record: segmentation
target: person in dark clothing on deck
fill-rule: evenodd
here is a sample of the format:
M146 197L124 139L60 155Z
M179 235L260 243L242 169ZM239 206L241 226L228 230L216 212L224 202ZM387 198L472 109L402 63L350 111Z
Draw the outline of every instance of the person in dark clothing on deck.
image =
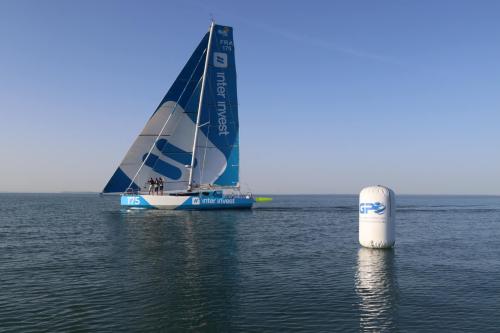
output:
M164 187L164 182L162 178L163 177L159 177L158 181L159 183L160 194L163 195Z
M149 195L152 195L153 194L154 182L153 178L151 176L149 180L148 179L149 189Z

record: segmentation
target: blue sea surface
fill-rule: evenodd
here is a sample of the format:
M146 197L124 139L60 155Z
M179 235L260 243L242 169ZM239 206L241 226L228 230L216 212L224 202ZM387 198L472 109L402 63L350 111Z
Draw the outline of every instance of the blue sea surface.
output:
M356 196L338 195L308 196L274 196L273 202L259 205L248 211L120 211L119 197L102 197L91 194L0 194L0 332L146 332L150 331L275 332L299 331L312 332L500 332L500 197L476 196L397 196L396 245L393 250L373 250L361 248L358 243L358 202Z

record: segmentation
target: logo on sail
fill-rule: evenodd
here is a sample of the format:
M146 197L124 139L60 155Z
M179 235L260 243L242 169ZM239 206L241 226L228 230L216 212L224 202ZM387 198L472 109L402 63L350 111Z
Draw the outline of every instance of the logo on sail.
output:
M217 30L218 34L219 34L225 37L228 37L228 32L229 34L230 28L228 27L222 27L224 28L220 29Z
M214 66L220 68L227 68L227 54L225 53L218 52L214 52Z

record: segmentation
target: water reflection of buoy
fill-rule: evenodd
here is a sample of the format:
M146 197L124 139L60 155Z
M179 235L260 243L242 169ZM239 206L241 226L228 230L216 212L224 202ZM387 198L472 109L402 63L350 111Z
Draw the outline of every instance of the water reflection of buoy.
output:
M398 299L399 290L394 265L394 250L360 248L358 254L358 259L356 279L356 291L360 299L359 307L360 309L360 327L361 331L394 331L397 327Z

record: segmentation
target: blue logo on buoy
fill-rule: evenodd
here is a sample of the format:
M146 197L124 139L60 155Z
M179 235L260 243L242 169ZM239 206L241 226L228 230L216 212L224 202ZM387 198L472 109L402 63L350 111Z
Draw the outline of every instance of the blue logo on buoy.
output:
M386 207L386 206L379 202L374 202L376 203L360 203L359 208L359 212L362 214L367 214L371 211L372 211L377 214L380 215L384 214Z

